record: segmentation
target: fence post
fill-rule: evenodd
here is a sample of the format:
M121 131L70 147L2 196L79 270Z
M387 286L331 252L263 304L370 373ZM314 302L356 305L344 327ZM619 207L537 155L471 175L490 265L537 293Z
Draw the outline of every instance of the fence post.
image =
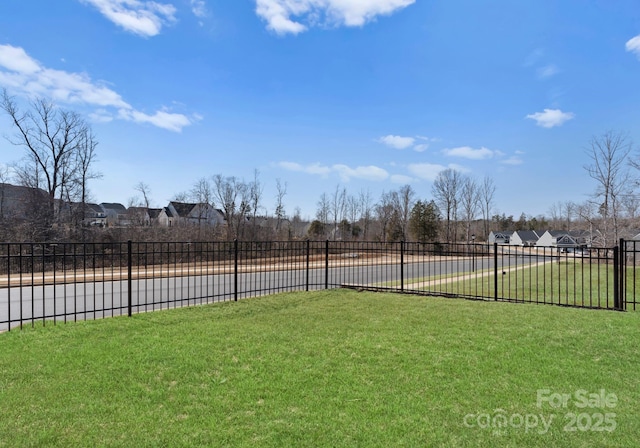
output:
M625 275L626 271L625 266L626 265L625 260L626 254L624 248L624 239L620 237L619 245L620 249L618 254L619 256L617 262L619 263L618 272L618 305L620 310L624 310L625 292L624 287L625 289Z
M401 241L400 244L400 291L403 292L404 290L404 241Z
M613 279L614 309L619 310L620 308L620 295L619 270L620 272L619 265L619 247L615 246L613 249Z
M325 289L328 289L329 283L329 277L328 279L329 273L329 241L328 238L325 242Z
M494 242L494 301L498 301L498 246L497 242Z
M128 317L132 317L132 241L128 239L127 246L127 274L128 296Z
M56 304L57 300L56 291L56 250L57 244L52 242L51 247L52 247L53 259L52 267L53 269L53 322L56 326L56 319L57 313ZM47 315L44 311L44 301L43 304L43 315Z
M7 246L7 311L8 331L11 331L11 269L11 245L10 242ZM43 305L43 316L44 314L44 302ZM20 282L20 287L22 287L22 282ZM22 253L18 254L21 258ZM22 318L20 324L22 327ZM32 304L34 300L32 297ZM32 316L33 319L33 313Z
M620 259L619 276L620 274L619 283L619 304L621 310L626 310L626 247L626 241L621 237L619 243L620 247Z
M306 241L306 276L305 291L309 291L309 272L310 252L310 241L308 238Z
M237 238L235 239L234 240L234 301L238 301L238 242Z

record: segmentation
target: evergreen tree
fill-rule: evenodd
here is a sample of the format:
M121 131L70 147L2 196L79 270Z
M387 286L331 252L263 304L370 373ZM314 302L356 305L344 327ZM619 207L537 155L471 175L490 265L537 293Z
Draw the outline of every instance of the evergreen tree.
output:
M419 242L429 242L437 240L440 221L440 213L434 201L427 203L418 200L414 206L411 212L409 223L409 229L412 236Z

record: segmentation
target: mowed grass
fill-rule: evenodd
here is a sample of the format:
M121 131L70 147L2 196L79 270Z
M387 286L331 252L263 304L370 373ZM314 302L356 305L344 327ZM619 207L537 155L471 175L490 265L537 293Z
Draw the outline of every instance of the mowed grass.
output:
M282 294L264 298L78 323L52 325L0 334L0 446L215 446L320 447L355 446L544 447L635 446L640 437L640 377L636 364L640 356L640 314L582 310L547 306L481 302L342 290ZM579 408L577 392L615 394L617 400L613 408L593 401L588 408ZM538 390L571 395L566 408L536 405ZM507 417L507 425L486 424L483 415ZM546 433L540 420L533 427L533 415L551 422ZM571 413L582 415L580 423L571 425ZM608 423L595 424L608 412ZM527 417L529 428L521 424Z
M503 299L510 299L523 301L602 308L614 308L614 270L611 265L583 263L579 261L560 261L531 266L523 265L499 270L498 284L498 298ZM458 280L439 282L437 278L425 279L421 277L420 282L431 282L426 284L420 284L414 279L405 280L408 289L412 289L412 284L418 284L418 290L472 296L493 297L495 289L495 277L492 270L473 273L464 273L457 276ZM633 291L640 292L640 270L636 268L625 268L625 287L628 292L628 300L633 301Z

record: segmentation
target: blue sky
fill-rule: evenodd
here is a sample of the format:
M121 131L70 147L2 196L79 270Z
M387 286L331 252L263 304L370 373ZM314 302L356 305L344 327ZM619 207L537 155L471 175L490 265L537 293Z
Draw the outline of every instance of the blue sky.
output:
M552 0L528 1L496 0L114 0L3 0L0 4L0 85L21 100L34 95L53 98L59 106L79 112L91 123L99 141L97 169L105 176L90 186L95 202L129 202L139 181L150 185L152 204L163 207L176 194L190 190L198 179L218 174L252 180L256 168L264 185L264 207L272 214L277 180L287 184L286 209L290 214L299 206L304 217L313 217L319 196L344 186L351 195L369 190L374 198L409 183L421 199L431 199L431 183L439 171L450 166L478 179L491 175L496 185L495 209L506 214L544 214L557 201L584 202L595 186L584 170L588 140L609 130L624 132L635 142L640 142L640 10L637 0ZM20 159L21 151L2 138L0 142L0 163L9 164ZM7 118L0 117L2 135L12 132Z

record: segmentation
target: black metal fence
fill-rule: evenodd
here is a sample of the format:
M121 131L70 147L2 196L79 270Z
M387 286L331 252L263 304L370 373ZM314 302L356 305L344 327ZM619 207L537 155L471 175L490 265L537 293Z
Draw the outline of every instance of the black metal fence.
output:
M619 310L636 309L636 288L640 281L637 269L640 259L638 241L621 241L619 247L599 249L561 249L553 247L522 247L478 244L347 242L321 241L253 242L174 242L170 243L130 242L101 244L69 243L62 244L0 243L0 331L19 326L74 321L238 299L282 292L345 287L486 300L543 303L570 306Z

